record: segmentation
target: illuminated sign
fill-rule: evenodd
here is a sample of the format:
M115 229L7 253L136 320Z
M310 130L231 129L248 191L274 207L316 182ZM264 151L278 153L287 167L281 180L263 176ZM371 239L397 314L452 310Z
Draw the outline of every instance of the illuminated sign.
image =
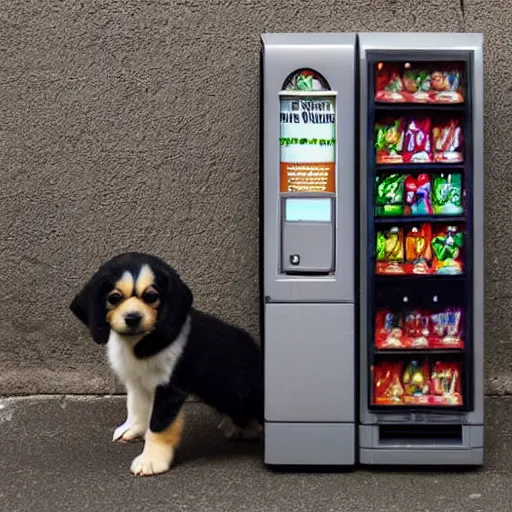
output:
M307 91L282 91L280 98L280 192L335 192L336 125L336 110L335 93L328 91L315 91L315 93Z

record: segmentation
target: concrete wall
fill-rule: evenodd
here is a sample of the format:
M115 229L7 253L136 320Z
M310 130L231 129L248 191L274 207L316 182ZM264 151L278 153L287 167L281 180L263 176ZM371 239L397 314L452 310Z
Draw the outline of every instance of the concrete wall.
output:
M119 251L134 249L156 252L177 266L194 290L198 306L231 319L258 335L257 220L259 35L265 31L484 31L486 38L486 79L487 315L487 375L490 394L511 391L512 351L512 261L506 250L511 239L512 183L506 175L511 167L512 95L511 0L499 3L470 0L314 0L306 1L196 0L64 0L0 1L0 273L2 284L0 326L0 393L103 393L117 390L105 364L103 354L67 310L72 295L100 262Z

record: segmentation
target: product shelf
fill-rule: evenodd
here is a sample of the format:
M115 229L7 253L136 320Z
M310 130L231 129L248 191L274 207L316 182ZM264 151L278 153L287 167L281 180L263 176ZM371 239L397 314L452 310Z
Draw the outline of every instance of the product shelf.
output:
M446 103L448 104L440 103L412 103L398 102L394 103L390 102L375 102L375 110L378 112L390 112L394 113L405 112L425 112L434 114L448 112L446 113L458 112L463 113L466 107L464 103L458 103L454 104Z

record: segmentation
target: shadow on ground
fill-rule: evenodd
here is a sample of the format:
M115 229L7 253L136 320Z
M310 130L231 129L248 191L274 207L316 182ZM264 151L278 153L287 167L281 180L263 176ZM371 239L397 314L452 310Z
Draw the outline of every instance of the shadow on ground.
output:
M200 404L187 404L186 434L172 471L155 478L135 478L129 474L130 461L142 450L142 443L123 445L110 443L113 428L124 419L124 404L121 398L42 397L0 400L0 459L2 463L0 482L0 510L12 512L110 511L115 512L149 511L154 512L197 511L334 512L464 512L512 510L512 398L501 397L487 399L487 448L485 469L476 471L434 470L417 471L358 468L354 471L290 472L271 471L263 465L263 443L226 443L216 428L218 417Z

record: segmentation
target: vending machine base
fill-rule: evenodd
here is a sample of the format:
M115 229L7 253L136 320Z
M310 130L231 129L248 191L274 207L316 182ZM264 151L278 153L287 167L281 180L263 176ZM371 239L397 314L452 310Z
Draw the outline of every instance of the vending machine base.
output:
M271 465L338 465L342 466L354 464L354 456L355 430L353 425L336 423L275 423L267 422L265 428L265 463Z
M478 466L483 464L484 450L484 426L454 425L423 426L402 424L382 424L373 426L364 425L359 427L360 464L375 465L449 465Z

